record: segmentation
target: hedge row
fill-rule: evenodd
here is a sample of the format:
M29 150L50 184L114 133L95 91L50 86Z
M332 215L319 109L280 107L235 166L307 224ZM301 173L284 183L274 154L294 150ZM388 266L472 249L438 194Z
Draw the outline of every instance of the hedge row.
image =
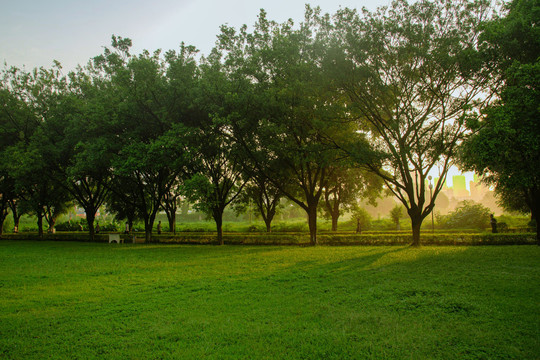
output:
M442 233L428 234L424 233L421 237L421 243L425 245L513 245L536 244L536 233L505 233L501 234L481 233ZM406 245L412 243L412 235L399 233L389 234L324 234L317 235L319 245L337 246L342 245ZM227 233L223 235L225 244L234 245L309 245L309 233L261 233L257 234L249 233ZM217 244L216 233L179 233L175 235L169 234L153 235L153 242L171 244ZM74 241L89 242L89 235L81 232L67 233L60 232L55 234L44 234L43 240L56 241ZM3 239L22 240L41 240L37 233L21 233L19 234L6 234L2 236ZM107 243L109 239L108 234L95 234L95 242ZM133 235L120 234L125 243L133 243ZM134 234L139 243L144 240L144 233Z

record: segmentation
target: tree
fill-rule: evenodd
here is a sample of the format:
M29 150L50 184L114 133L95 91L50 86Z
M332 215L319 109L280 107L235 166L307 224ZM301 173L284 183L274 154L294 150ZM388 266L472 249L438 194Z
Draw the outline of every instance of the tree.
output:
M27 72L12 68L3 71L1 92L0 96L2 107L1 119L3 133L2 152L3 158L10 159L1 165L4 172L3 183L9 186L3 188L3 199L7 200L12 210L16 227L21 214L21 210L34 212L38 220L38 235L43 236L43 217L49 222L49 227L53 228L57 210L61 211L71 199L61 188L61 184L53 181L51 170L48 166L47 158L44 154L50 146L46 139L47 130L58 117L59 109L63 109L63 86L65 82L59 75L60 66L57 64L50 70L42 68Z
M138 213L138 211L135 198L138 196L136 190L129 187L133 184L119 176L114 176L108 184L108 187L111 189L105 202L107 209L110 213L115 215L115 219L120 220L126 220L127 224L127 229L130 233L133 229L133 225L136 220L142 220L142 217ZM122 189L122 191L118 191L115 189Z
M162 56L159 49L152 54L145 50L138 56L130 55L131 40L113 36L111 49L106 48L103 54L94 58L92 66L98 71L94 77L110 85L109 96L118 101L112 122L118 148L113 153L111 160L113 175L121 181L111 181L110 185L121 184L125 188L108 188L117 194L111 199L122 200L127 208L136 208L136 215L143 219L145 226L145 237L147 242L151 241L153 225L157 214L161 207L164 196L169 193L185 170L184 143L182 139L182 126L176 126L188 121L190 115L188 109L193 99L191 95L197 74L197 67L194 58L196 51L193 47L181 45L180 51L169 51Z
M181 188L179 184L174 184L169 190L169 191L164 194L161 206L165 212L168 220L169 226L169 232L176 233L176 229L175 225L176 221L176 215L179 204L180 206L181 192Z
M396 229L399 230L400 230L400 220L403 216L404 215L403 212L404 208L400 205L396 205L390 212L390 216L392 220L396 225Z
M354 208L357 203L359 198L368 200L373 203L380 192L382 185L381 179L370 172L360 168L350 167L352 165L344 163L336 168L324 189L324 205L323 210L326 217L331 219L332 223L331 231L337 231L338 221L339 217L347 210Z
M452 228L471 229L473 228L483 230L487 227L489 227L490 221L490 210L481 204L468 200L466 200L459 203L456 209L447 215L437 217L437 222L444 228Z
M110 179L110 156L104 149L103 145L108 142L103 135L109 127L105 126L99 128L106 120L103 110L102 95L97 84L91 82L89 76L80 69L76 72L72 72L66 77L62 75L61 68L43 71L39 82L43 87L40 92L44 98L40 110L40 115L44 120L40 127L41 131L36 134L40 137L35 139L31 142L36 146L40 157L40 162L45 166L46 176L54 182L54 186L60 191L66 192L84 209L89 232L90 240L94 240L94 223L97 212L104 202L108 194L107 184Z
M189 200L195 204L196 209L212 216L216 224L218 244L224 245L222 226L223 222L223 213L226 207L234 201L241 192L247 180L243 177L244 171L238 145L230 141L229 137L224 134L224 129L217 123L203 125L197 128L192 128L190 134L191 139L192 167L194 175L185 182L184 193Z
M344 117L345 108L340 94L333 91L331 81L322 65L326 55L328 36L327 29L315 20L319 17L319 10L307 7L304 21L295 30L292 21L280 24L267 20L266 15L262 10L252 33L248 34L245 26L238 32L231 28L223 27L220 42L221 49L226 51L224 65L230 79L236 84L237 95L233 98L241 100L229 117L236 141L241 144L257 172L267 179L287 197L307 212L311 244L316 244L318 206L329 177L334 170L333 166L343 155L328 138L329 133L336 138L342 138L348 129L347 124L336 121Z
M488 1L473 2L444 0L430 2L423 0L410 4L403 0L399 0L373 13L365 10L361 16L354 10L344 9L337 12L335 22L334 68L336 81L341 91L348 96L350 118L358 123L358 131L364 133L381 153L385 155L384 159L370 165L405 207L412 223L413 246L420 246L420 230L423 219L433 210L435 201L444 184L457 147L466 129L464 125L466 119L477 116L476 106L480 105L489 77L485 74L477 44L480 23L487 17ZM439 180L434 186L432 199L426 199L425 185L428 174L435 167L439 167Z
M0 229L0 238L4 230L3 229L4 222L8 214L9 208L9 200L8 198L3 191L5 178L5 175L0 175Z
M355 206L352 213L352 218L355 220L356 224L356 233L361 234L362 231L368 229L371 223L371 219L372 219L368 212L364 209L358 206Z
M15 160L10 156L14 146L23 149L22 143L28 143L29 138L34 131L38 123L27 103L19 95L23 94L19 89L20 85L29 75L20 71L16 67L2 70L0 82L0 236L3 230L3 224L8 213L8 207L12 209L15 226L18 226L18 220L20 217L18 210L18 206L21 195L17 193L17 180L12 172Z
M498 18L488 23L482 38L486 53L496 69L494 76L500 80L502 86L496 90L500 97L498 102L486 110L484 118L480 121L471 121L468 125L474 133L466 140L461 150L461 164L463 168L473 170L482 175L484 183L493 185L503 205L507 208L522 211L526 209L537 223L537 239L540 246L540 169L538 165L540 161L540 110L538 106L540 102L540 35L537 22L540 17L540 2L536 0L513 0L507 7L507 17Z
M254 212L262 217L266 227L266 232L271 232L271 224L278 210L278 206L283 195L279 189L272 184L267 178L259 176L253 176L248 184L247 184L235 203L235 210L237 213L241 213L252 210L249 208L252 201L255 205Z

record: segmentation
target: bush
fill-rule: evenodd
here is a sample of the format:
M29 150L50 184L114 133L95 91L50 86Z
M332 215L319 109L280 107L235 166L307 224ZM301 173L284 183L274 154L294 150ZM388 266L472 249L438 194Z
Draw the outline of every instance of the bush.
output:
M503 222L499 222L497 225L497 230L500 232L507 232L509 228L507 224Z
M481 204L468 200L466 200L459 203L457 208L452 212L447 215L437 215L437 221L441 228L452 229L460 228L467 229L484 229L490 227L490 210Z
M436 233L421 235L421 244L426 245L511 245L536 244L536 233L507 233L503 234L479 233ZM412 241L412 234L403 232L397 232L393 234L363 234L327 233L318 235L318 244L331 246L350 245L409 245ZM259 234L247 233L224 234L224 243L230 245L295 245L306 246L310 244L308 232L283 234L263 233ZM184 244L217 244L217 238L215 233L184 233L175 235L167 234L153 235L153 241L157 243ZM44 234L43 240L56 241L70 241L89 242L89 237L88 233L74 232L68 233ZM21 233L17 234L5 234L2 239L23 240L42 240L36 233ZM96 242L108 242L108 234L99 234L94 237ZM132 243L132 235L121 235L126 243ZM144 234L140 233L136 236L144 238Z
M99 224L100 226L100 232L118 232L120 228L121 229L122 229L121 225L115 222L112 222L108 223Z
M57 223L55 226L56 231L69 232L73 232L80 231L82 226L82 231L87 231L87 223L85 219L75 219L77 220L73 220L65 222Z
M3 231L4 233L13 232L13 222L11 218L10 217L6 217L3 224Z
M276 223L272 225L272 231L275 232L307 232L308 230L308 226L307 221L299 221L295 222L291 221L286 221L288 222L276 222Z
M509 228L523 228L527 227L529 220L530 222L530 216L502 214L504 215L498 216L497 215L497 220L499 224L501 223L505 223L507 224Z

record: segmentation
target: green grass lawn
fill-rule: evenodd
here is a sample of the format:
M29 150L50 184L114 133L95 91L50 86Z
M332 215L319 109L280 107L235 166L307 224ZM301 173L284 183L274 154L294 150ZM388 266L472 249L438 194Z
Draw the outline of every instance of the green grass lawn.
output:
M0 359L60 358L183 359L483 359L538 359L540 355L540 246L477 247L425 247L418 249L406 247L283 247L144 245L113 245L89 243L0 241Z

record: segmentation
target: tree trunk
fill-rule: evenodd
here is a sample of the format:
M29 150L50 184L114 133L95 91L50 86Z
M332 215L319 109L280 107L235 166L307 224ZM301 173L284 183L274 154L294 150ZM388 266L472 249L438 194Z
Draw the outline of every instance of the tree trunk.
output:
M267 218L265 219L266 231L268 233L272 232L271 231L271 219Z
M7 218L8 212L8 203L3 198L2 201L0 204L0 237L2 236L3 232L3 228L5 219Z
M38 222L37 220L38 230L38 235L42 240L43 236L43 214L42 212L38 212L37 214Z
M155 207L153 211L148 215L149 214L146 215L144 220L145 222L145 242L148 243L152 242L152 236L153 226L159 207Z
M154 222L152 218L151 220L151 216L146 216L144 220L145 222L145 243L150 243L152 240L153 222Z
M332 226L331 230L334 232L336 232L338 227L338 223L339 213L336 214L334 213L333 212L331 218L332 216L331 222L332 220Z
M224 245L223 234L222 230L223 216L223 210L219 209L214 209L213 212L213 217L215 221L216 225L217 233L217 240L219 245Z
M18 216L14 216L14 232L17 233L19 232L19 227L20 219L22 215L20 213L16 215Z
M134 218L132 217L130 218L128 218L128 232L130 235L133 231L133 228Z
M339 201L336 199L335 199L333 204L332 213L331 211L332 230L333 232L337 231L338 227L338 221L340 214L339 208L340 206L340 201Z
M89 231L89 233L90 241L93 242L95 241L95 231L94 227L95 215L95 211L92 215L91 213L90 215L91 211L87 211L89 212L86 212L86 218Z
M418 215L419 216L411 216L412 231L413 237L413 241L411 245L411 246L415 247L419 247L420 245L420 231L422 222L422 218Z
M150 243L152 240L152 229L148 229L145 225L145 243Z
M51 221L48 221L49 226L48 231L49 233L53 233L55 232L54 227L55 229L56 218L54 217L49 220Z
M8 202L8 203L12 213L14 224L14 233L18 233L18 231L20 219L22 215L18 210L16 201L12 200Z
M265 217L263 213L263 217L266 227L267 234L271 232L271 224L276 213L275 207L275 203L269 210L268 208L267 214Z
M0 210L0 239L3 234L3 230L4 222L7 216L7 212L3 210Z
M174 235L175 233L175 228L176 216L176 212L169 214L167 211L167 215L169 226L169 232L172 232Z
M317 245L317 204L308 204L307 215L308 213L308 221L310 236L310 244L314 246Z

